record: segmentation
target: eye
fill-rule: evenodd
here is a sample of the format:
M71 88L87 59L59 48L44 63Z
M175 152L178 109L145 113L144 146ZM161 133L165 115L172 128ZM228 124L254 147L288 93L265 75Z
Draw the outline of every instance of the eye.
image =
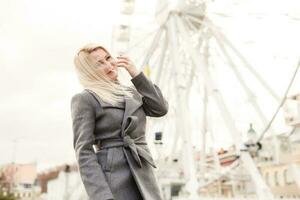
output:
M105 59L109 60L113 57L109 56Z

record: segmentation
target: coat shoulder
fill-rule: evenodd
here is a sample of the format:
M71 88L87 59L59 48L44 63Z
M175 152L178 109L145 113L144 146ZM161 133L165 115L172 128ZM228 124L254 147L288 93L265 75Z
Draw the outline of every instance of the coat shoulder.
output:
M93 105L94 101L93 103L93 97L88 91L84 90L80 92L75 94L71 97L71 106L73 106L75 104L86 104Z

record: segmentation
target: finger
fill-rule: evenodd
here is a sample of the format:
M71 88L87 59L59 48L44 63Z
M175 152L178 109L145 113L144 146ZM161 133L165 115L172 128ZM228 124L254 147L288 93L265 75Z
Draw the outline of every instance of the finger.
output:
M127 65L130 64L126 61L117 61L117 64L125 64Z
M117 59L116 63L117 62L124 62L129 63L131 61L124 59Z
M130 59L126 56L119 56L116 58L120 59L124 59L129 61Z
M115 66L117 67L120 68L118 67L125 68L127 67L123 64L119 64Z
M117 66L120 67L125 67L125 69L128 65L129 64L123 63L117 63Z

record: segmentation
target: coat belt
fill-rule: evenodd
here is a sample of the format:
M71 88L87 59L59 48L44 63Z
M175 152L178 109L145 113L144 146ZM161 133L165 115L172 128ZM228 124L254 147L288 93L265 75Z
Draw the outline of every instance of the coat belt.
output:
M126 135L122 138L113 138L101 140L97 140L96 143L98 147L101 151L101 149L116 147L122 146L125 148L129 148L135 160L141 169L142 165L140 158L141 157L146 161L152 166L155 168L157 168L152 157L149 152L142 148L141 145L147 145L146 141L145 140L145 136L141 136L136 138L132 138L128 135Z

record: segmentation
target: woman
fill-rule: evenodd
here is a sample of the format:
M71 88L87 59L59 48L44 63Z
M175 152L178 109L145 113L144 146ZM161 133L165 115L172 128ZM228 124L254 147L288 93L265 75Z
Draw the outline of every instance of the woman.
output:
M74 138L73 143L81 177L88 195L91 200L106 200L110 199L119 200L161 200L162 198L153 169L155 165L145 139L146 116L159 117L165 115L168 111L168 104L158 87L145 77L144 72L139 72L128 57L120 56L115 60L105 48L96 44L91 44L81 48L75 57L74 62L80 83L84 88L83 92L73 95L71 102L71 107L72 123ZM118 67L122 67L126 69L131 76L131 81L134 87L127 87L121 84L118 79Z

